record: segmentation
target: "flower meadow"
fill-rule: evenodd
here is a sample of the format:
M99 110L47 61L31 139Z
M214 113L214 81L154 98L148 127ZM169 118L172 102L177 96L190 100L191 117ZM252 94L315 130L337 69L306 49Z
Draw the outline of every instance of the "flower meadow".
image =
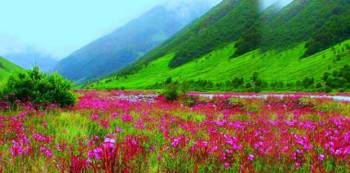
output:
M344 102L338 102L328 99L313 99L297 94L279 98L269 97L265 99L251 98L236 98L229 96L215 97L211 99L193 95L181 98L174 102L169 102L162 97L142 97L137 95L151 94L146 92L102 91L78 91L79 96L78 103L73 107L62 109L53 105L46 110L36 110L31 105L23 103L15 109L9 110L6 105L1 104L2 110L0 114L0 172L37 172L78 173L82 172L93 173L101 172L112 173L197 173L240 172L244 173L265 172L310 172L314 173L333 172L350 172L350 103ZM124 95L133 95L128 98Z

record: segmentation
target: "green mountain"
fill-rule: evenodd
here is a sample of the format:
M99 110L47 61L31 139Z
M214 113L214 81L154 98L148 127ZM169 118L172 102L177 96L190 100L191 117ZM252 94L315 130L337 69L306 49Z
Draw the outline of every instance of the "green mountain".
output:
M14 64L2 57L0 57L0 89L1 87L6 81L9 76L13 73L19 72L24 69L22 69L22 68Z
M257 72L264 81L273 82L295 83L308 77L320 80L323 74L340 68L350 63L350 15L350 1L346 0L296 0L282 8L276 5L262 9L258 0L225 0L205 15L164 43L147 54L138 61L116 74L88 86L94 88L124 88L137 89L152 88L170 78L179 81L188 81L205 80L217 83L227 82L239 78L250 81L253 73Z
M151 9L144 14L109 34L92 42L60 61L54 69L67 78L75 81L78 83L83 83L87 81L93 80L112 73L123 68L144 55L149 51L158 46L166 40L182 29L188 24L202 15L210 9L217 0L209 0L185 1L174 0L157 6Z

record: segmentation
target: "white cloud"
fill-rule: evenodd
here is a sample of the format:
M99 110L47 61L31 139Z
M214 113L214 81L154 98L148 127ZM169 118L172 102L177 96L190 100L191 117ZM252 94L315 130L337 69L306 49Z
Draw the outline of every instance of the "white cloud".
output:
M182 7L185 6L193 6L203 4L210 6L213 6L217 4L223 0L166 0L168 1L164 2L165 7L169 8L171 10L177 9Z

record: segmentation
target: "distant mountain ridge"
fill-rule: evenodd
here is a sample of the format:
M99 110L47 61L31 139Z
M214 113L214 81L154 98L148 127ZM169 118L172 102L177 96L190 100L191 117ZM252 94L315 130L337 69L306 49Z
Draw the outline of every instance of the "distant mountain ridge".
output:
M21 67L26 69L30 69L35 66L39 66L43 71L48 72L53 71L54 68L58 61L52 57L43 53L40 52L33 49L29 49L28 47L28 49L15 53L9 53L5 55L4 56L10 61L16 64Z
M93 80L112 73L128 65L145 54L150 50L162 43L195 19L207 11L211 6L205 2L207 0L202 0L197 3L187 7L186 4L175 6L170 6L162 5L155 7L143 15L111 33L91 43L70 55L59 62L55 69L61 74L67 78L75 81L79 83L82 82Z

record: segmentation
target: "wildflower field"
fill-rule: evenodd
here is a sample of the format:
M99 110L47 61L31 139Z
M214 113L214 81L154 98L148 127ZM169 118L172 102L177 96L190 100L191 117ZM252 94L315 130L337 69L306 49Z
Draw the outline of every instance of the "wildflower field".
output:
M265 99L253 98L235 98L231 96L208 98L197 96L185 97L173 102L166 101L163 97L144 92L102 91L78 91L79 96L78 103L73 107L64 109L53 106L46 110L39 111L28 104L23 103L15 109L8 110L6 104L0 104L2 108L0 119L0 172L54 172L63 173L67 172L76 173L84 172L91 173L103 172L110 173L181 173L240 172L245 173L264 172L268 173L275 172L285 173L290 172L350 172L350 103L317 98L309 98L302 94L298 94L282 97L269 97ZM136 95L145 95L140 98Z

